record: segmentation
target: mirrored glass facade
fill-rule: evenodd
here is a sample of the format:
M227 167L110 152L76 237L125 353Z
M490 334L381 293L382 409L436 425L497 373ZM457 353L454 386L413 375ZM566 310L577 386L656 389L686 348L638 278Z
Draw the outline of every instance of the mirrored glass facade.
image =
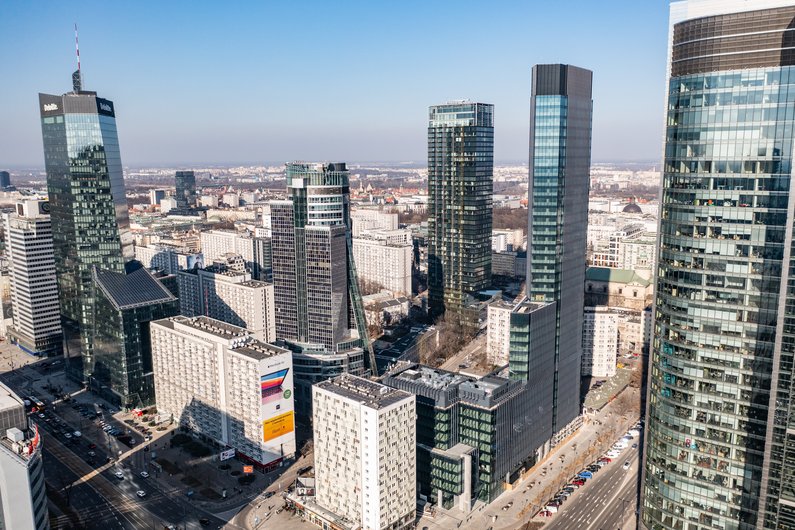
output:
M493 105L467 102L456 102L430 107L428 134L428 261L429 311L431 315L438 316L449 310L460 312L464 303L464 295L487 288L491 285L491 248L493 169Z
M39 99L48 190L51 212L54 252L64 335L64 348L67 359L67 374L81 381L88 380L93 368L91 333L94 304L91 286L91 268L95 266L118 272L123 272L125 262L133 258L132 236L130 232L113 102L97 97L94 92L78 92L59 96L40 94Z
M587 237L587 208L590 178L592 99L592 71L569 65L548 64L534 66L531 105L530 135L529 208L527 293L531 302L556 302L556 332L554 352L553 432L563 431L580 416L580 378Z
M646 529L709 529L795 528L795 405L790 398L795 358L795 263L792 256L795 195L791 194L793 131L795 124L795 67L790 66L788 42L795 42L795 6L742 13L735 1L715 7L736 12L673 22L672 62L668 90L665 152L660 229L660 257L656 281L655 322L650 369L641 521ZM779 48L772 64L770 46Z

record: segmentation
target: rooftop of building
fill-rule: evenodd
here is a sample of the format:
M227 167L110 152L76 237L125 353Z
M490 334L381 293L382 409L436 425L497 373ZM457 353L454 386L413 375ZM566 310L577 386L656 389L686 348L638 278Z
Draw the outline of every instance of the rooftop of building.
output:
M242 338L252 335L249 331L244 328L230 324L205 316L188 317L184 316L178 316L158 321L158 323L174 329L174 324L179 324L226 339Z
M137 261L126 264L127 273L122 273L94 268L93 273L97 285L117 310L126 310L153 304L169 302L177 300L152 274Z
M651 282L639 275L633 270L602 267L588 267L586 271L586 280L591 281L628 284L637 284L645 287L651 284Z
M320 389L328 391L359 403L370 408L380 409L399 402L412 396L412 394L359 377L349 374L343 374L335 378L318 383L314 386Z
M514 304L513 311L524 314L531 313L545 306L550 304L547 302L533 302L527 298L523 298L518 304Z
M22 398L12 391L9 387L2 383L0 383L0 411L4 411L13 408L20 407L24 408L24 402Z
M277 355L289 353L289 350L254 339L243 346L237 347L231 351L244 355L256 360L262 360Z
M410 368L401 370L402 367L398 366L392 373L393 377L414 382L436 390L443 390L469 380L469 378L460 374L419 364L413 364Z

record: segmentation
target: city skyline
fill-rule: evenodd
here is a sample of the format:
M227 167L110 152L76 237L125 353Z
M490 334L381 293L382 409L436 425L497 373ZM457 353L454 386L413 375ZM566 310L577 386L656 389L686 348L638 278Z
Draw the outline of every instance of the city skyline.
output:
M626 1L607 11L579 1L562 6L519 6L500 4L487 11L473 7L451 10L444 4L407 9L384 6L330 7L308 4L299 7L239 5L230 11L217 8L188 11L177 6L130 8L87 4L71 8L54 4L27 9L12 5L0 6L0 14L8 23L0 57L17 78L0 104L7 125L0 133L0 165L11 167L41 167L40 134L30 123L35 114L35 93L41 90L57 93L65 91L75 64L72 20L79 25L84 88L99 90L121 104L123 162L130 165L341 159L368 161L421 162L424 158L425 112L429 104L464 98L495 103L495 161L525 160L531 65L546 62L578 63L594 71L594 160L659 160L665 55L665 5L640 7ZM561 38L558 30L542 21L564 19L572 38ZM457 74L472 60L478 63L483 75L464 77ZM626 72L633 72L633 93L625 92ZM300 20L301 31L292 29L294 20ZM622 63L608 59L621 52ZM301 75L313 82L294 82Z

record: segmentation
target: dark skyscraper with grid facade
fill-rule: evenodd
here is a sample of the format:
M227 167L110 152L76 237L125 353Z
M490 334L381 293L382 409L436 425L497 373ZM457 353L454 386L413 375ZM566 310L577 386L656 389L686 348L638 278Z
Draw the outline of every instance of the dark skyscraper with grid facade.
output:
M492 194L493 184L493 105L461 101L430 107L428 133L428 232L428 266L429 314L438 317L447 311L460 312L465 304L465 295L491 287Z
M795 1L720 1L691 0L671 3L665 146L659 237L659 261L656 280L641 506L642 529L713 529L735 530L795 528L795 402L792 398L795 371L795 257L792 250L795 203L792 181L795 128Z
M310 412L312 384L346 372L361 374L367 369L375 370L352 253L348 171L344 163L312 164L295 162L286 165L288 200L271 201L272 253L272 271L276 312L276 336L294 352L294 361L297 410L304 414Z
M587 210L590 177L592 100L592 71L560 63L533 66L532 77L528 205L529 209L527 295L531 302L556 302L555 374L552 407L553 432L562 437L575 423L580 414L580 372L582 351L581 342L583 321L587 236Z

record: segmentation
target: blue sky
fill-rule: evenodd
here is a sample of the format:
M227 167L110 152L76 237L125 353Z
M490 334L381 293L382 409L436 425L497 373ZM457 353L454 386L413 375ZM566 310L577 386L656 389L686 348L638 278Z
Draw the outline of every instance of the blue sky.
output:
M124 165L277 162L290 160L401 161L424 162L426 155L427 106L455 99L470 99L495 104L495 160L527 161L530 68L537 63L568 63L594 70L593 160L656 160L660 157L667 29L667 2L660 0L455 1L341 1L71 2L7 0L0 2L0 63L4 75L0 87L0 168L44 165L36 96L40 92L59 94L71 89L71 73L75 68L72 22L79 24L84 86L115 102Z

